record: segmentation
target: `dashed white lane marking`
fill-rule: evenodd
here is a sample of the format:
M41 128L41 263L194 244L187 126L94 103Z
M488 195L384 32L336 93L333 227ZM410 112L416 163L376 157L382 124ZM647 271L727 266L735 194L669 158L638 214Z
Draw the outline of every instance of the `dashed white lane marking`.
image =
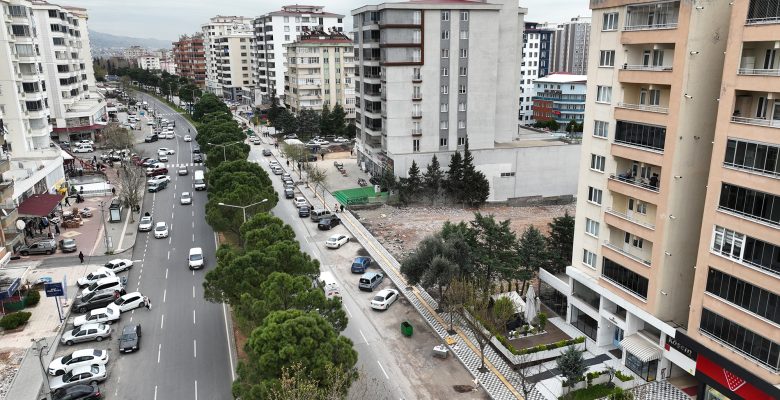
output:
M154 391L154 400L157 400L157 394L158 388L159 387L155 386Z
M194 338L193 342L194 358L197 358L197 343L195 339Z
M361 330L359 328L359 332L361 336L367 345L369 344L367 339Z
M161 344L159 344L158 347L158 351L157 362L160 363L161 351Z
M377 362L379 366L386 378L387 379L389 380L389 377L385 370L379 361L377 359Z
M193 298L195 298L195 287L193 284L192 293Z
M167 302L166 301L167 289L164 289L163 299L163 303Z
M168 279L168 268L166 268L165 277L165 279Z
M170 260L170 249L167 253L167 259Z
M196 325L196 310L193 309L193 324Z
M163 330L164 324L164 314L162 314L161 317L161 324L160 329Z
M197 380L195 380L195 400L199 399L198 398L198 389Z

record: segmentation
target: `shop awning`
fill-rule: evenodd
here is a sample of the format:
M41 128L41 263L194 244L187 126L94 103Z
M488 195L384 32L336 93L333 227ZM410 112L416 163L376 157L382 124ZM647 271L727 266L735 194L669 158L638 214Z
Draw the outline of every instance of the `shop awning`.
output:
M637 334L633 334L623 339L620 344L624 351L628 352L639 358L642 362L646 362L659 359L661 355L661 349Z
M59 204L63 197L61 194L36 194L24 200L17 209L19 217L41 217L48 216Z

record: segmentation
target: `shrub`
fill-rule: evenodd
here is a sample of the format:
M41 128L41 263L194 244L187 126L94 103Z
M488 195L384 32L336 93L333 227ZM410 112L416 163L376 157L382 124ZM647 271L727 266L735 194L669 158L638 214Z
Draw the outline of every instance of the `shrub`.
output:
M541 311L538 315L537 313L538 325L540 330L544 330L547 322L548 317L547 317L546 313L542 312Z
M26 300L26 305L29 307L33 307L39 303L41 296L39 291L35 290L30 290L27 295Z
M24 324L28 321L31 316L31 312L24 312L20 311L3 316L0 320L0 327L1 327L7 330L16 328Z
M625 382L635 379L634 378L633 376L623 374L620 370L615 371L615 375L620 381Z

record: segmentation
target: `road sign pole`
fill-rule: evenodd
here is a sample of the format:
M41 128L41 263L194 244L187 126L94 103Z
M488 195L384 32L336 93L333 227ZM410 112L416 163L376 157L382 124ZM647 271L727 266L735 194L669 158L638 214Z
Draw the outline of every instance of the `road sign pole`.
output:
M63 321L62 311L61 309L60 298L61 297L57 296L55 297L54 297L57 307L58 315L60 323L64 322Z

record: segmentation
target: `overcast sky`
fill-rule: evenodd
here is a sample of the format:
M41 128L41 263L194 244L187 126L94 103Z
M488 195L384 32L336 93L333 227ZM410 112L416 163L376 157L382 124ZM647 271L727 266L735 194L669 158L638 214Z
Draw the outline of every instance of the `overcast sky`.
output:
M89 14L89 29L105 33L142 38L151 37L164 40L175 40L182 34L195 32L211 17L217 15L239 15L252 17L279 9L286 4L321 4L328 11L349 16L352 9L368 4L378 4L386 0L326 0L322 1L298 0L279 1L274 0L136 0L125 2L114 0L48 0L56 4L76 6L86 8ZM577 16L589 16L588 0L520 0L520 5L529 9L526 21L545 22L561 22ZM351 30L351 18L347 27L347 31Z

